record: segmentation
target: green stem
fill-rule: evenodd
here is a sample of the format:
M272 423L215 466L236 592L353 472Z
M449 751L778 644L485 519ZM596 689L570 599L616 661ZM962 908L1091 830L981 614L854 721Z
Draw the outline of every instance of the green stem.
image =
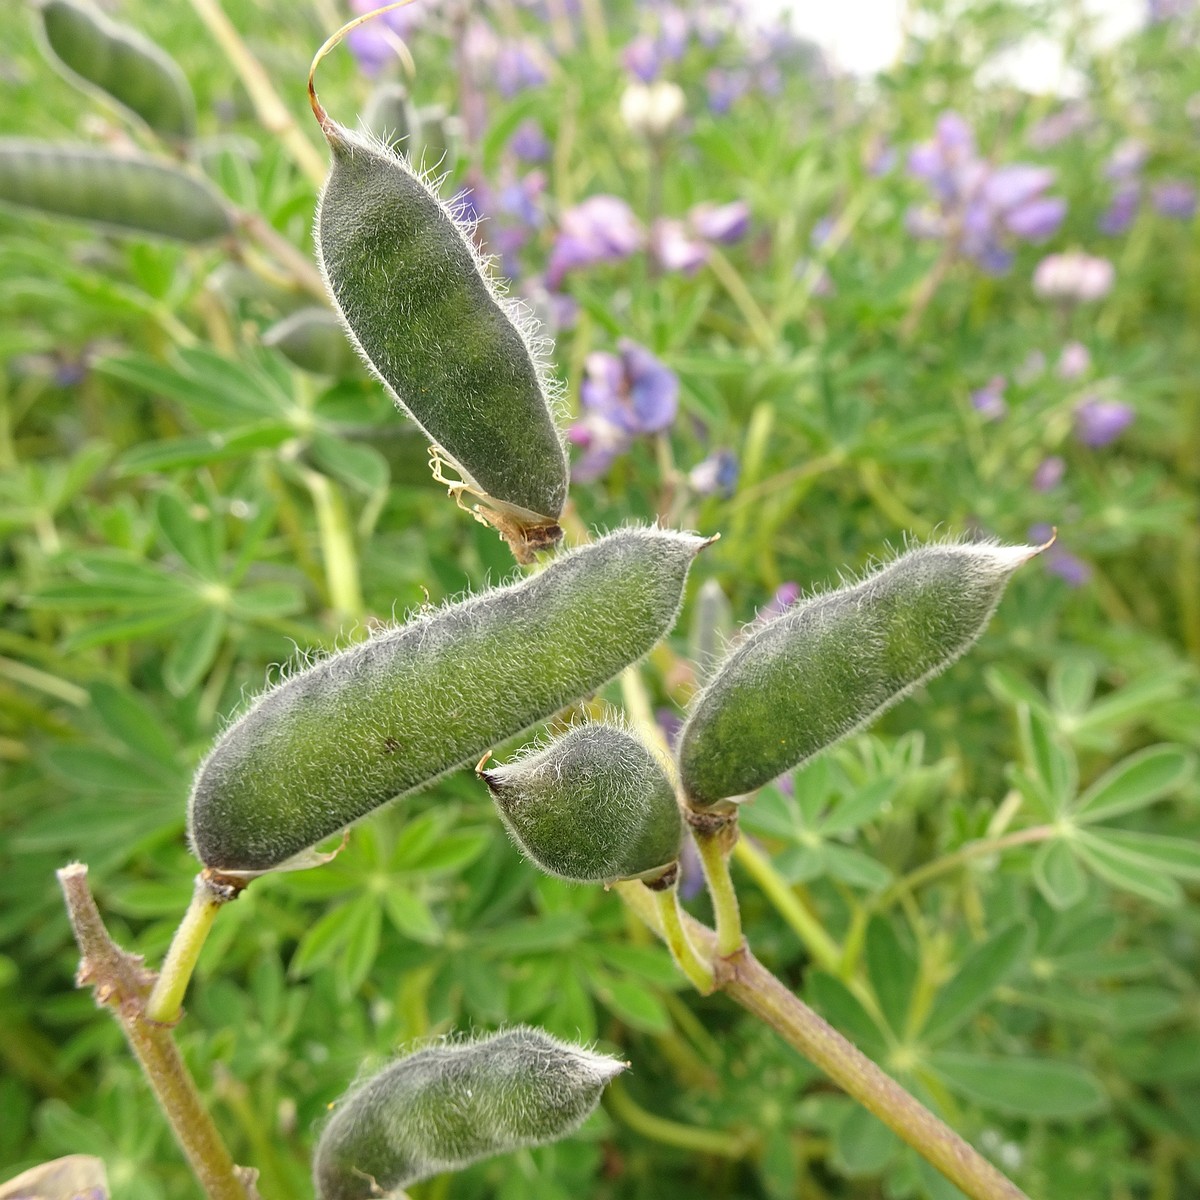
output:
M643 1136L666 1145L705 1154L737 1160L744 1158L757 1141L757 1137L751 1133L741 1135L689 1125L664 1118L647 1111L634 1101L621 1081L617 1079L610 1083L604 1094L604 1104L616 1117L633 1130Z
M711 965L700 958L688 937L682 923L677 887L673 882L670 886L657 890L651 889L659 909L660 923L664 939L676 963L701 994L708 995L714 990L714 975Z
M303 476L314 505L330 603L341 617L356 621L363 615L363 601L359 582L357 558L350 526L341 496L329 479L317 472L306 469Z
M760 349L769 350L774 342L774 334L770 323L740 274L726 256L714 246L708 246L706 263L740 312Z
M732 836L728 825L715 831L692 828L713 906L716 929L716 948L718 956L725 958L739 954L744 948L739 905L729 869L730 840L737 837L736 824L732 824Z
M1029 1200L1024 1194L976 1151L791 992L743 947L740 953L722 961L717 984L733 1000L777 1031L783 1038L916 1151L973 1200ZM623 899L661 936L657 904L643 886L621 882L614 886ZM692 941L702 947L716 949L716 934L687 916L683 920Z
M217 913L224 904L236 897L237 893L214 883L203 872L197 875L192 900L184 917L174 936L163 965L146 1005L144 1015L147 1020L166 1025L175 1024L182 1015L182 1001L202 949Z
M112 941L104 925L87 883L87 867L76 862L57 872L81 958L77 984L92 984L98 1004L110 1007L123 1029L128 1041L186 1157L209 1200L257 1200L252 1173L235 1166L185 1066L168 1027L147 1020L144 1007L155 977L143 967L140 957L127 954Z

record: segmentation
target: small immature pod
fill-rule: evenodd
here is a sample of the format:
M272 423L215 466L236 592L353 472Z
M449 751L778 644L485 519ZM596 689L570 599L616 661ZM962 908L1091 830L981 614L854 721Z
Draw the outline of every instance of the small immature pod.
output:
M319 1140L314 1159L314 1179L319 1200L361 1200L388 1195L432 1175L462 1168L486 1157L557 1140L575 1131L595 1108L606 1085L627 1066L616 1059L563 1042L536 1028L519 1027L475 1041L431 1046L403 1058L351 1090L336 1107Z
M389 145L408 142L417 132L418 120L404 85L393 82L385 82L376 86L369 96L360 120L360 129Z
M73 75L108 94L162 136L177 139L188 139L195 133L195 102L189 83L176 62L157 45L133 30L114 23L84 0L41 0L40 12L46 43L55 56Z
M918 686L951 664L979 637L996 607L1012 571L1039 551L1033 547L950 543L914 548L857 584L797 604L752 632L727 658L695 702L680 736L678 753L684 794L691 805L702 808L756 789L862 727Z
M327 308L309 306L300 309L266 329L262 336L263 344L277 349L296 366L309 373L344 378L361 374L361 363L346 340L340 322Z
M652 751L642 740L619 726L594 721L571 729L545 746L508 764L480 772L513 839L543 871L572 881L610 883L617 880L658 875L677 861L682 839L682 820L671 780Z
M230 235L234 228L230 208L210 184L164 162L139 156L119 155L97 147L60 145L17 139L0 139L0 201L51 215L82 220L120 233L163 237L188 242L200 242Z
M320 266L349 335L371 369L435 445L435 456L460 474L461 486L485 501L480 513L498 528L522 562L562 537L557 522L567 495L567 461L552 413L553 386L528 318L501 294L466 229L402 155L380 142L344 128L315 106L332 153L332 166L317 209L316 236Z
M707 543L699 537L651 528L629 528L559 556L536 575L424 615L316 663L267 692L227 728L198 770L189 807L191 845L207 867L258 872L275 867L397 796L426 785L591 692L647 653L674 624L692 557Z

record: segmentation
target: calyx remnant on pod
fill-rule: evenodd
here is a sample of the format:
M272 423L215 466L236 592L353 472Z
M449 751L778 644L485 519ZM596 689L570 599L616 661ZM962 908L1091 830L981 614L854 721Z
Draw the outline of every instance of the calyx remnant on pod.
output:
M310 77L310 100L332 153L332 165L317 208L316 237L320 265L351 340L397 402L432 440L435 475L458 496L467 491L481 499L474 513L497 528L522 563L562 538L558 520L566 500L568 476L565 449L553 416L554 385L542 358L544 344L534 335L532 318L502 294L466 228L402 154L375 138L351 131L328 116L316 97ZM458 473L458 481L441 477L442 464Z
M678 742L683 792L691 805L702 808L753 791L860 728L957 659L982 634L1014 569L1038 553L1038 548L987 543L945 543L914 548L854 585L813 597L754 630L726 658L695 701Z
M393 1192L437 1173L461 1168L490 1156L559 1139L574 1131L594 1110L606 1085L628 1065L615 1059L556 1039L540 1029L520 1027L475 1041L433 1045L405 1057L358 1085L337 1105L318 1142L313 1166L318 1200L366 1200Z
M198 770L189 807L190 842L206 866L225 871L263 871L279 865L395 797L427 785L595 690L650 651L675 622L691 561L707 540L657 528L626 528L554 558L540 573L425 614L315 663L268 691L226 729Z
M501 816L512 837L538 867L551 874L578 882L604 882L658 875L677 861L682 839L682 821L673 784L653 752L640 738L618 726L599 721L574 727L545 746L504 765L478 772L491 790Z

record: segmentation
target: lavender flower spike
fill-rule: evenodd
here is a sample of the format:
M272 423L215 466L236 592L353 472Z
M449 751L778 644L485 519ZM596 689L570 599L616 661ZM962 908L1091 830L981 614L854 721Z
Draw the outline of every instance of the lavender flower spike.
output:
M605 262L619 261L629 257L643 246L643 232L630 206L622 199L609 195L595 195L562 214L558 235L552 250L546 273L546 285L553 290L559 288L565 275L572 270Z
M1099 448L1110 444L1117 439L1132 422L1135 414L1131 406L1119 401L1107 400L1095 395L1088 395L1075 407L1075 430L1077 439L1084 445L1093 448Z

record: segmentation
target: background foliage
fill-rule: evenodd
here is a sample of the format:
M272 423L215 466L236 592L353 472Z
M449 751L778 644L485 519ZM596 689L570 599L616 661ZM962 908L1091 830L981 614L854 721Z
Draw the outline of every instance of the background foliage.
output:
M764 960L1037 1196L1170 1198L1200 1192L1200 909L1196 908L1200 629L1200 273L1193 202L1162 203L1161 188L1197 178L1200 83L1196 10L1159 10L1143 32L1103 55L1067 38L1086 96L1064 103L978 82L977 71L1048 15L1035 7L927 2L914 13L902 61L871 84L838 77L791 37L728 33L723 8L692 11L682 47L669 40L675 9L599 4L479 7L473 14L534 66L471 76L452 48L463 27L453 11L420 17L411 38L418 105L483 103L444 161L446 194L470 177L489 238L534 304L552 317L573 415L592 353L643 345L679 379L678 414L658 433L629 432L597 477L572 489L578 520L599 527L653 517L723 535L692 573L720 585L737 622L886 552L905 533L975 530L1020 542L1055 524L1059 545L1018 576L981 647L871 732L758 796L742 817L764 871L738 867L748 936ZM425 445L356 366L310 375L263 341L264 330L314 298L251 240L208 248L109 237L79 225L0 212L0 604L0 1160L10 1172L68 1151L103 1155L116 1196L150 1200L195 1193L113 1024L69 985L76 958L51 872L82 857L118 939L157 960L188 900L194 865L182 838L189 774L226 716L293 652L359 637L371 623L511 573L506 547L444 500L427 477ZM238 1159L258 1165L265 1197L305 1195L314 1126L367 1059L444 1030L526 1021L622 1050L636 1066L578 1138L424 1184L415 1197L941 1197L953 1193L777 1040L721 999L699 1000L615 897L540 877L512 851L478 783L465 772L357 828L345 853L325 869L262 879L220 917L191 993L181 1040ZM256 118L236 75L189 6L126 2L120 13L175 55L195 88L201 120L191 159L235 201L308 253L315 189ZM1008 268L992 274L917 232L932 192L909 158L950 110L972 124L982 160L1048 165L1067 214L1043 245L1017 242ZM8 134L164 148L98 96L81 96L38 52L30 11L0 9ZM341 16L325 3L272 1L228 9L299 120L308 57ZM638 248L599 254L548 290L544 276L577 204L596 194L624 199L641 227ZM705 202L747 204L750 228L680 271L664 261L650 224ZM624 123L618 102L637 64L683 86L686 114L658 148ZM668 726L695 687L689 652L708 635L694 605L642 673ZM1045 254L1075 248L1112 261L1116 284L1079 304L1039 296L1030 280ZM370 59L340 51L323 66L322 98L344 121L367 103ZM511 139L532 120L550 144L542 163L521 162ZM1113 436L1089 434L1088 405L1113 404ZM1112 157L1133 138L1142 149L1133 175Z

